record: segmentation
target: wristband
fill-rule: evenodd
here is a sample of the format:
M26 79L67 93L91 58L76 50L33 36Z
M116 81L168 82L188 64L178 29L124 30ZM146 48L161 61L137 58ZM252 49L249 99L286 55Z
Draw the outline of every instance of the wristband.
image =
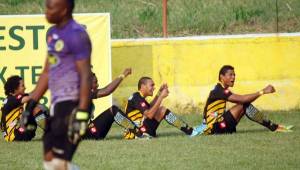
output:
M123 79L126 77L124 76L126 75L122 74L117 77Z
M81 120L88 120L89 115L88 112L78 109L76 113L76 119Z
M259 94L260 96L264 94L264 91L262 90L258 92L260 93Z

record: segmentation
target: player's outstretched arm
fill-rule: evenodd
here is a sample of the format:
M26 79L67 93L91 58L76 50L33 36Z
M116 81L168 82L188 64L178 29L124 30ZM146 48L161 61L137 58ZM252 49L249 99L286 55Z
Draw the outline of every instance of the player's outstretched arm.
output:
M125 78L132 73L132 69L130 68L126 68L121 75L120 75L116 78L109 84L105 87L100 89L97 89L96 96L96 98L99 98L107 96L114 92L116 89L120 84L124 78Z
M255 93L243 95L233 94L228 97L228 100L231 102L236 103L240 103L242 104L246 103L250 103L256 100L256 99L264 94L274 93L275 91L275 90L274 86L270 85L267 86L263 89Z
M30 94L30 99L33 99L35 101L39 101L40 98L44 95L48 88L48 76L49 64L47 58L46 59L43 71L39 78L39 79L35 88Z
M155 115L155 114L159 108L163 100L163 99L167 97L169 92L167 88L164 88L161 92L159 96L157 98L155 102L151 107L148 111L147 109L144 113L147 118L152 119Z
M47 58L46 60L43 71L39 78L38 82L35 88L30 95L30 97L23 100L27 103L27 104L24 111L23 110L22 116L20 122L21 126L25 129L28 129L26 128L31 126L30 125L32 122L29 121L31 116L32 116L33 111L39 100L45 93L48 88L48 72L49 66Z

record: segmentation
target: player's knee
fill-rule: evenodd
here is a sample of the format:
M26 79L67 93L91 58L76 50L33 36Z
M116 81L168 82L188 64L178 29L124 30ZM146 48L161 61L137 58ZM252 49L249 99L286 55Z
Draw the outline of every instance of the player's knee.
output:
M168 111L168 109L163 106L159 107L159 108L157 112L154 117L157 121L160 121L164 118Z
M125 115L123 111L119 108L117 106L113 105L111 108L111 112L114 117L117 113L124 115Z
M250 103L244 103L243 106L243 112L246 112L246 109L252 104Z
M244 109L244 105L242 104L236 104L235 106L230 109L230 111L237 112L238 113L242 113Z
M162 106L161 106L158 111L159 111L160 114L166 114L166 113L168 109L166 107Z
M116 113L120 110L117 106L113 105L111 108L111 112Z
M49 117L49 110L46 106L39 104L34 108L33 114L36 118L37 117L41 115L43 115L45 117Z
M47 161L48 162L52 160L53 159L53 155L52 151L49 151L45 153L44 156L44 161Z

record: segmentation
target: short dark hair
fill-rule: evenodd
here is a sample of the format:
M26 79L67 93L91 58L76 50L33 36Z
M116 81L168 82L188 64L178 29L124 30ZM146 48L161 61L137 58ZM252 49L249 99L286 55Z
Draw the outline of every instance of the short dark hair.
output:
M14 93L14 91L18 88L20 84L20 80L22 80L22 78L20 76L14 75L10 77L9 77L4 85L5 94L7 97L10 93Z
M221 78L220 77L221 75L225 75L228 70L234 70L234 67L230 65L226 65L222 66L222 67L219 72L219 82Z
M142 84L146 84L147 79L148 80L152 80L151 79L150 77L143 76L145 77L141 77L138 82L138 90L140 90Z

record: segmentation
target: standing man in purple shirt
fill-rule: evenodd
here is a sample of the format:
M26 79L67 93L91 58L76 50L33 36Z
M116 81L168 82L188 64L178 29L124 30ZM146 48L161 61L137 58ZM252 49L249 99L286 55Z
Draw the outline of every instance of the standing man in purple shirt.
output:
M51 95L50 117L46 125L45 133L43 138L44 150L44 168L47 170L57 169L61 170L72 169L79 169L77 165L72 164L71 161L81 137L85 133L89 116L90 100L91 78L90 58L91 56L91 43L88 35L84 28L73 20L72 14L74 6L74 0L46 0L46 18L49 23L54 24L47 32L47 37L48 55L45 62L44 69L32 94L30 95L31 99L27 105L22 116L22 121L25 128L29 124L25 117L30 113L38 101L49 87Z

